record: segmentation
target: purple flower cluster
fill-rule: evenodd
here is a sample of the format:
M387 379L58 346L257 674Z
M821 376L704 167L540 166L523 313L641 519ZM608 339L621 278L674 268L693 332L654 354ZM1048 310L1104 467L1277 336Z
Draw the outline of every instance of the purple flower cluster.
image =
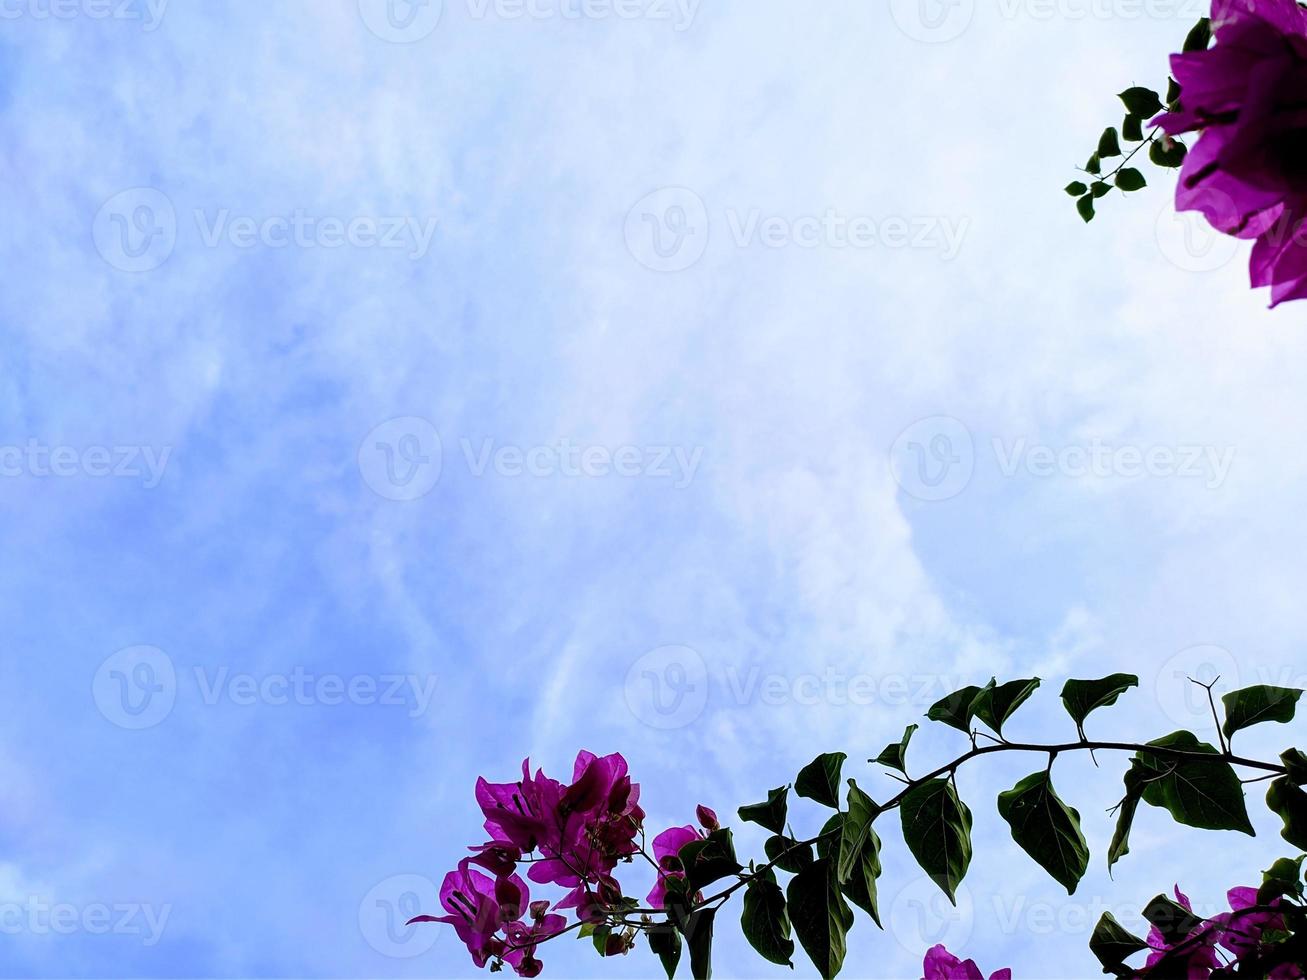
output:
M480 777L474 791L490 841L468 849L473 853L444 878L440 896L445 916L418 915L412 922L438 922L451 924L478 967L508 965L521 977L537 977L543 967L536 954L538 945L568 929L561 911L574 910L581 923L601 924L614 912L638 905L625 897L613 873L618 864L642 853L645 814L639 805L639 785L631 781L627 762L619 753L601 757L583 750L576 758L571 784L565 785L538 770L532 775L529 759L523 762L521 780L494 784ZM680 848L699 835L690 827L669 829L654 840L654 858L660 870L649 904L661 910L668 878L683 876L676 855ZM517 874L519 864L526 865L530 883L562 887L564 894L557 902L531 901L528 883ZM617 932L609 938L606 956L626 953L630 937ZM701 806L700 822L716 826L716 815Z
M1274 909L1278 899L1266 906L1259 904L1257 888L1236 886L1227 893L1231 911L1197 923L1185 936L1169 944L1160 929L1153 927L1147 939L1151 952L1139 976L1147 978L1156 967L1159 975L1176 976L1181 969L1186 977L1204 980L1214 974L1225 976L1234 965L1261 952L1264 934L1286 928L1283 919ZM1298 965L1287 964L1274 967L1266 976L1271 980L1303 980L1304 972ZM1192 912L1191 900L1176 886L1175 893L1177 903L1187 911Z
M1176 201L1178 210L1199 210L1219 232L1255 241L1251 264L1253 286L1271 286L1273 306L1288 300L1307 298L1307 13L1293 0L1213 0L1211 16L1216 43L1210 49L1179 54L1172 57L1172 73L1181 87L1180 107L1154 120L1171 136L1194 131L1203 134L1183 164Z

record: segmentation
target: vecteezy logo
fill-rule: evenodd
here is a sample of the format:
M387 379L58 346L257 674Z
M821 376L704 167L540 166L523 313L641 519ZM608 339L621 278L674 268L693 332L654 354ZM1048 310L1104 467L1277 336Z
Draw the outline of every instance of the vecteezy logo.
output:
M965 884L961 884L956 891L956 907L951 903L935 881L927 876L918 876L896 894L890 904L886 921L890 931L905 951L915 954L937 944L943 944L952 949L964 948L974 929L975 919L973 895Z
M902 32L914 40L925 43L943 43L957 38L970 26L975 12L975 0L890 0L891 15Z
M169 716L175 704L177 689L175 668L168 654L154 646L132 646L118 651L103 662L95 675L92 693L101 714L112 723L124 729L141 730L157 726Z
M657 190L641 199L628 212L624 231L627 247L634 258L649 269L660 272L676 272L685 270L697 263L707 249L709 234L709 221L705 203L695 192L685 188L674 187Z
M1155 231L1157 242L1163 254L1172 264L1185 271L1197 273L1214 271L1227 265L1237 254L1240 246L1239 239L1218 232L1203 213L1195 211L1177 212L1169 200L1158 216ZM1239 213L1232 199L1218 191L1210 190L1207 199L1213 215L1231 215L1231 227L1239 221L1234 216Z
M108 264L124 272L137 273L146 272L159 267L171 256L177 240L177 222L175 209L167 196L153 188L133 188L116 194L102 205L93 222L92 234L97 251Z
M683 728L698 719L703 712L708 698L708 676L705 662L698 652L688 646L670 645L651 650L634 662L628 671L625 683L625 695L628 708L636 718L655 729L668 730Z
M1188 728L1210 723L1212 716L1212 708L1207 692L1202 685L1214 685L1212 697L1219 703L1222 693L1238 689L1240 685L1240 671L1238 662L1230 650L1216 645L1206 644L1189 647L1180 651L1167 660L1156 673L1155 694L1158 703L1166 717L1176 724Z
M974 443L969 429L957 419L946 416L936 416L916 422L903 431L895 441L890 452L892 471L901 488L910 495L924 501L942 501L956 496L966 489L974 472L975 462Z
M443 0L358 0L359 11L363 21L370 31L383 41L400 44L411 44L426 38L437 28L443 12Z
M420 875L407 874L389 877L372 888L360 904L358 916L360 931L367 943L377 952L389 958L404 959L420 956L429 951L436 942L443 927L440 923L408 924L413 917L424 914L441 914L438 889L432 881Z
M434 488L440 477L442 469L442 446L438 432L429 421L416 417L401 417L383 423L372 430L361 444L358 453L358 465L365 483L380 496L392 501L411 501L423 497Z

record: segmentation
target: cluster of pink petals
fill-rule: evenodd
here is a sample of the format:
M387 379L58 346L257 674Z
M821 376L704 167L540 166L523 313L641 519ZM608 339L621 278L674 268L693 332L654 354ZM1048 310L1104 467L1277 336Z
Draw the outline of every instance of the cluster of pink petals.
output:
M1198 210L1222 233L1255 241L1251 265L1253 285L1272 287L1272 305L1307 297L1307 13L1293 0L1213 0L1212 19L1216 43L1211 49L1174 55L1171 70L1181 89L1181 107L1154 120L1171 136L1195 131L1202 134L1183 164L1176 201L1178 210Z
M943 945L936 945L927 952L923 964L923 980L985 980L984 974L973 960L963 961L949 952ZM1011 980L1012 974L1010 967L992 973L989 980Z
M1152 969L1165 961L1169 977L1182 967L1189 978L1204 980L1216 971L1229 969L1228 959L1237 962L1258 952L1265 932L1284 928L1285 924L1280 915L1259 906L1256 888L1238 886L1227 893L1231 911L1201 922L1183 939L1173 944L1168 944L1160 931L1154 926L1147 939L1151 952L1140 976L1147 977ZM1304 974L1299 966L1288 964L1274 968L1268 975L1271 980L1303 980ZM1176 903L1192 913L1191 900L1176 886L1175 891ZM1222 948L1231 955L1222 957Z
M583 750L576 758L571 782L565 785L537 770L533 776L529 760L523 760L521 780L501 784L478 778L475 794L490 841L475 847L444 880L439 896L446 915L416 917L413 922L443 922L452 926L478 966L509 964L522 977L537 977L543 968L535 953L538 945L566 930L566 919L556 912L573 909L581 922L603 923L611 910L627 902L613 873L617 865L640 853L645 815L639 804L640 786L631 780L627 762L619 753L601 757ZM656 908L664 907L667 880L684 876L676 856L682 846L699 836L692 827L668 829L654 840L653 851L660 872L649 902ZM516 873L519 863L529 864L526 876L533 884L561 886L564 896L556 902L531 901L528 884ZM698 810L699 821L707 830L717 830L717 816L702 805ZM627 945L619 934L610 938L609 955L625 952Z
M446 875L440 891L440 901L447 914L442 916L421 915L412 922L439 922L451 925L460 939L467 947L476 965L482 967L493 960L507 962L522 977L535 977L540 973L541 963L534 955L536 945L562 930L566 924L562 916L549 914L547 902L532 903L527 885L515 874L493 879L469 867L469 861L465 859L457 870Z

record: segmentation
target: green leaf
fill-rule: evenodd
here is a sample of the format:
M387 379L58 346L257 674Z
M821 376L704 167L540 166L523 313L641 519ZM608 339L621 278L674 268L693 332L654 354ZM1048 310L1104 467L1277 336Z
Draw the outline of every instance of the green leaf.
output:
M904 734L899 743L888 745L874 761L882 765L898 770L906 775L906 752L912 736L919 728L915 723L906 727Z
M839 809L839 791L842 766L847 757L846 753L828 753L819 756L801 770L795 782L795 791L799 796L811 799L830 808Z
M1115 972L1129 956L1148 947L1146 942L1122 927L1110 913L1104 913L1095 928L1089 943L1091 952L1096 956L1104 968L1104 972Z
M1038 772L1021 780L1012 789L998 795L999 814L1010 824L1013 840L1073 895L1088 866L1089 850L1081 829L1079 813L1060 799L1053 788L1048 772Z
M968 686L953 693L938 701L928 709L927 716L930 720L941 722L965 733L969 734L971 729L971 721L974 716L974 703L983 690L976 686Z
M1083 182L1075 181L1065 187L1065 192L1072 197L1078 197L1084 194L1088 191L1088 187Z
M842 838L842 829L846 814L840 812L831 816L822 828L817 845L817 859L822 860L834 858L834 863L838 862L839 845Z
M805 951L822 977L827 979L836 977L842 968L847 949L846 936L854 921L854 916L838 887L834 869L828 860L820 859L790 881L787 892L793 929Z
M1162 111L1164 107L1160 96L1154 91L1142 85L1129 88L1118 95L1130 116L1149 118L1156 115Z
M1207 50L1211 43L1212 37L1212 26L1210 18L1202 18L1188 34L1182 49L1185 53Z
M769 861L782 871L796 873L804 869L814 861L813 852L811 845L798 846L799 842L784 836L778 835L769 838L764 845L764 851Z
M1100 180L1094 182L1090 188L1090 192L1093 198L1100 199L1110 193L1112 189L1112 185Z
M842 824L837 877L847 897L866 910L879 927L881 923L878 909L877 880L882 871L880 855L881 842L873 827L873 822L881 811L880 807L858 787L855 780L849 779L848 810Z
M1274 862L1271 868L1264 873L1263 883L1258 892L1258 904L1266 905L1286 895L1300 900L1304 894L1303 877L1303 864L1307 856L1300 856L1295 859L1281 858Z
M1142 798L1148 804L1168 810L1178 823L1202 829L1234 830L1255 836L1249 821L1242 786L1236 773L1211 745L1201 742L1190 732L1180 731L1147 744L1151 746L1192 753L1211 754L1212 760L1166 756L1142 751L1136 757L1148 780Z
M1147 186L1147 180L1140 171L1131 167L1125 167L1118 172L1115 179L1116 186L1124 192L1132 192L1140 190Z
M1118 133L1114 127L1110 127L1105 130L1100 138L1096 154L1100 159L1115 157L1121 155Z
M1280 757L1287 770L1288 778L1297 785L1302 786L1307 785L1307 755L1297 749L1288 749Z
M1142 913L1145 919L1158 929L1167 945L1174 945L1186 937L1203 920L1165 895L1159 895L1144 908Z
M721 879L736 874L742 869L736 858L732 832L724 827L701 839L693 841L681 848L678 855L684 868L687 894L691 895Z
M646 935L650 950L658 956L669 980L673 980L682 954L682 942L680 933L673 927L671 923L667 922L651 928Z
M696 980L711 980L712 971L711 958L714 927L717 908L702 908L690 914L683 927L683 932L689 949L691 970L691 976Z
M1101 173L1101 160L1099 154L1094 154L1089 159L1086 164L1084 169L1091 174L1097 175Z
M1296 786L1287 777L1281 777L1271 782L1266 798L1267 806L1282 818L1284 825L1280 835L1294 847L1307 851L1307 792Z
M906 792L901 802L900 810L905 841L921 867L941 888L955 905L956 889L965 876L972 854L971 834L972 818L970 810L958 797L952 783L946 778L937 778L917 785Z
M1138 806L1142 799L1147 772L1137 761L1133 761L1124 778L1126 794L1119 806L1117 823L1108 851L1109 874L1114 864L1129 853L1129 837Z
M1068 680L1062 689L1061 698L1067 711L1083 736L1083 725L1088 715L1098 708L1113 705L1124 692L1139 685L1138 677L1130 674L1119 673L1095 680Z
M767 802L743 806L738 809L738 815L742 820L760 825L774 834L780 834L784 832L787 817L789 787L783 786L769 791Z
M774 873L769 868L751 880L745 891L741 924L745 938L762 957L772 963L793 967L792 959L796 946L791 938L791 926L784 893L777 883Z
M1302 690L1263 685L1258 685L1224 694L1222 701L1227 715L1222 730L1228 740L1236 732L1264 722L1288 723L1294 719L1297 704L1303 694Z
M1169 78L1166 97L1166 103L1169 109L1173 110L1179 107L1179 102L1181 94L1181 88L1178 82L1173 78Z
M1124 139L1131 142L1140 142L1144 139L1143 126L1143 121L1140 117L1128 115L1124 119L1121 132Z
M1158 166L1172 169L1179 168L1183 163L1187 155L1187 146L1169 136L1163 136L1153 141L1149 149L1149 157L1151 162Z
M993 679L978 695L973 706L974 714L1001 737L1003 725L1017 709L1031 696L1041 683L1037 677L1009 682L996 687Z
M1092 194L1089 194L1079 199L1076 204L1077 210L1083 220L1087 223L1091 222L1095 216L1094 198Z

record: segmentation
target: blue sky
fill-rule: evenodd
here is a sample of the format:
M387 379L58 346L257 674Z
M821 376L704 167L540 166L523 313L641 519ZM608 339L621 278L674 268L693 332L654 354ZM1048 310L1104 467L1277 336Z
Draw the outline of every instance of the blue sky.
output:
M1165 56L1201 12L1192 2L787 3L770 0L580 6L456 0L412 8L346 0L276 5L7 0L0 26L0 260L4 648L0 669L0 974L18 977L466 977L476 972L451 934L388 930L387 918L420 904L480 831L471 789L478 774L510 779L525 756L562 776L579 748L626 753L657 826L759 799L822 750L872 756L953 685L1037 673L1051 680L1018 725L1032 739L1066 732L1055 694L1062 678L1131 670L1143 681L1099 731L1150 736L1204 721L1176 678L1207 669L1244 682L1303 683L1304 405L1302 311L1247 292L1244 256L1173 222L1163 184L1104 206L1087 229L1060 191L1118 108L1113 91L1161 81ZM1059 762L1097 858L1073 900L1013 848L991 802L1030 765L1006 760L961 781L977 815L977 853L960 913L945 913L899 843L886 847L886 934L861 919L851 938L849 976L912 976L933 940L1026 977L1086 976L1088 931L1104 906L1121 915L1179 879L1209 904L1283 852L1269 820L1255 841L1174 829L1158 811L1141 815L1132 853L1110 882L1102 859L1120 767ZM654 977L648 956L602 961L568 941L544 956L552 977ZM782 976L747 951L724 927L718 976ZM1245 751L1280 751L1302 728L1247 733ZM959 747L945 732L912 747L922 765ZM858 761L849 770L875 793L893 785Z

